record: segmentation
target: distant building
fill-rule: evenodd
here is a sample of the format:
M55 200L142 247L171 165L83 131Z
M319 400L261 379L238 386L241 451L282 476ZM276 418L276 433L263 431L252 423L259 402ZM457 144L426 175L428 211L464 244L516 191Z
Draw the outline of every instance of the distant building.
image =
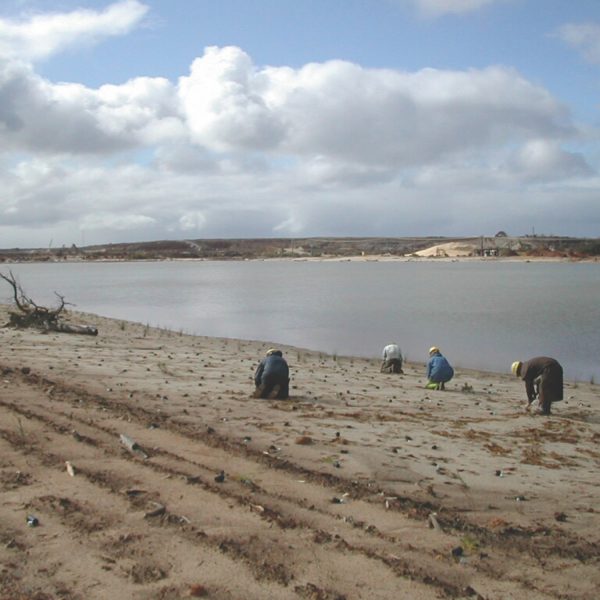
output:
M497 242L495 240L481 236L480 240L480 244L478 248L474 248L473 253L474 256L487 257L494 257L499 256L499 250L497 246ZM498 237L498 233L497 235L494 237Z

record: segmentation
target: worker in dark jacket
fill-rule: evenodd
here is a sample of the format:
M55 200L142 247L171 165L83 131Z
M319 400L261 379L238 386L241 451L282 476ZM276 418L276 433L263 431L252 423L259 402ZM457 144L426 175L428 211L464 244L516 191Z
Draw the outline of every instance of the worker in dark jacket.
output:
M264 359L262 359L256 370L254 378L256 387L255 393L255 397L266 398L275 397L279 399L287 399L289 396L289 367L280 350L271 349L268 350Z
M429 355L430 357L427 366L427 383L425 387L429 389L445 390L445 383L451 380L454 374L454 370L453 369L447 360L436 346L432 346L429 350Z
M517 361L513 362L511 369L514 375L524 380L528 400L527 409L531 407L532 402L539 396L539 402L542 414L548 415L551 414L551 403L563 400L563 369L559 362L553 358L540 356L533 358L525 362Z

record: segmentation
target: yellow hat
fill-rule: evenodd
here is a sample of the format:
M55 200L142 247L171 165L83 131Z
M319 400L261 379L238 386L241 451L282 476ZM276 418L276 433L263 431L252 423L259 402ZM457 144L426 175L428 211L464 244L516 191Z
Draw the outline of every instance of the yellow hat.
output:
M429 354L437 353L439 352L439 348L435 346L432 346L429 350Z
M275 353L277 350L273 348L271 348L266 352L266 356L269 356Z
M512 363L511 368L512 373L516 376L520 375L519 374L519 371L522 364L522 362L520 361L516 361Z

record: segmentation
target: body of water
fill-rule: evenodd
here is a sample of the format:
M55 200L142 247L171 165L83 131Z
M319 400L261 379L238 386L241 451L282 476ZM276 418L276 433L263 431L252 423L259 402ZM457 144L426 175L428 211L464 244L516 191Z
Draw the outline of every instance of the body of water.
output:
M600 381L600 263L481 262L290 262L286 261L174 262L17 264L4 266L1 272L14 271L27 294L39 304L55 304L54 290L82 311L171 328L193 334L250 339L288 344L343 355L377 357L385 344L395 341L411 361L426 361L428 347L437 344L453 365L509 373L511 362L539 355L553 356L563 364L567 379ZM0 300L11 302L11 288L0 280Z

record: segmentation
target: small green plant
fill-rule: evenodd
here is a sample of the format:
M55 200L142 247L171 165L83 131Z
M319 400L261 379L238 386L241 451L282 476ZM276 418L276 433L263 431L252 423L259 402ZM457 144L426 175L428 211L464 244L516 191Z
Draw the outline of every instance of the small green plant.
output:
M479 541L474 537L469 535L465 535L461 540L461 544L467 553L471 553L475 552L479 549L480 545Z
M254 482L251 477L250 477L246 475L241 475L236 479L243 485L244 485L252 487L254 484Z
M26 436L21 419L18 417L16 418L19 432L19 435L21 439L21 443L25 443Z
M159 362L157 366L158 366L159 369L163 374L171 376L175 376L176 374L168 368L168 366L163 362Z

